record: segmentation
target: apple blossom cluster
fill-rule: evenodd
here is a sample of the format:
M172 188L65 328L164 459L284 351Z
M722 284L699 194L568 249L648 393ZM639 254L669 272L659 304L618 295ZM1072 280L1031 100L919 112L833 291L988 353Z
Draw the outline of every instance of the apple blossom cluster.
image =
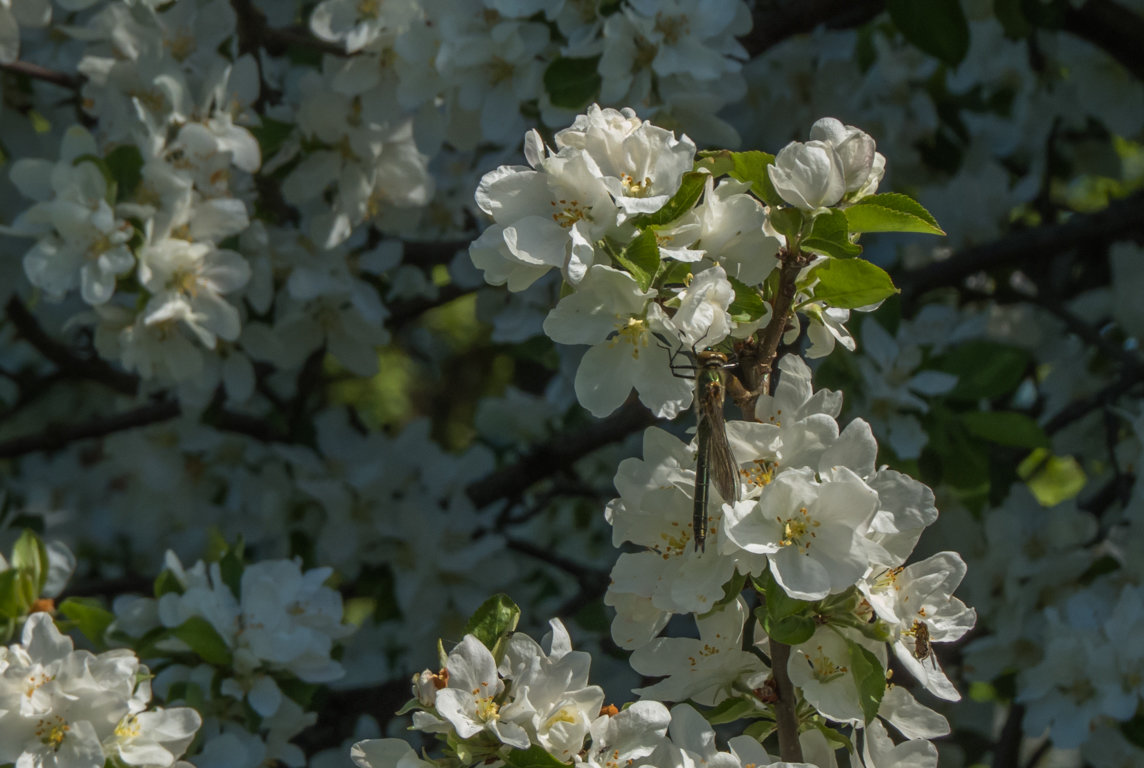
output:
M306 701L296 701L298 683L327 684L343 676L343 667L331 657L337 644L354 630L344 622L341 595L325 584L333 572L329 567L303 571L298 561L280 560L261 561L244 567L234 551L209 564L201 561L186 569L173 553L168 553L165 570L156 583L157 598L122 596L116 600L110 638L142 648L165 662L156 667L154 689L166 701L194 702L205 720L193 760L198 768L229 765L234 753L244 755L251 765L275 759L292 766L305 764L304 752L289 741L316 720L316 714L305 710Z
M777 678L790 679L817 722L851 726L864 744L893 743L878 724L864 734L880 714L907 739L898 747L923 764L936 765L936 749L925 739L949 732L945 720L902 691L887 697L888 648L924 689L947 701L961 698L933 653L932 644L958 640L974 625L976 613L952 595L967 570L956 552L943 552L906 564L924 529L938 518L932 491L907 475L877 465L877 443L869 424L859 418L840 429L841 394L813 389L810 370L797 354L764 360L766 387L740 399L750 419L715 425L725 429L734 493L721 489L723 504L708 505L703 453L712 436L688 444L655 427L644 434L644 458L622 461L614 482L621 495L607 506L615 544L638 547L618 556L604 601L615 608L612 640L630 651L633 669L659 681L635 692L650 699L739 708L728 720L761 719L760 740L779 728ZM658 417L674 417L704 393L699 372L680 377L675 359L692 351L691 371L699 371L701 349L748 354L758 346L798 345L805 322L809 357L825 357L837 342L851 349L856 345L844 325L851 308L872 309L894 289L877 267L860 259L855 234L870 230L940 231L927 212L904 196L875 194L887 164L868 134L828 117L814 123L809 141L788 143L778 154L710 152L697 156L692 142L624 111L591 107L545 146L535 130L525 136L526 166L503 166L483 177L476 200L494 222L471 247L471 257L488 281L520 292L550 270L559 270L567 290L543 322L545 333L557 343L589 345L575 377L576 397L597 416L619 408L633 390ZM673 614L695 614L699 639L659 636ZM950 390L957 378L935 371L907 383L931 394ZM739 594L748 580L764 604L754 619ZM697 402L700 431L713 429L703 405ZM722 411L725 373L719 373L715 409ZM892 342L871 330L866 334L884 350ZM774 643L789 648L789 658L777 658ZM742 650L749 632L756 651Z
M716 750L714 729L699 712L684 704L670 710L656 700L641 700L621 709L605 703L604 689L587 683L591 656L571 648L570 638L561 621L554 619L542 645L521 632L508 632L483 639L469 633L443 659L439 671L426 670L413 677L414 698L405 709L412 712L413 729L436 736L445 752L440 758L423 759L402 739L367 740L355 744L351 756L360 768L380 768L404 763L422 768L459 761L466 765L501 760L513 766L519 754L552 766L572 764L600 768L616 765L684 766L700 763L734 766L786 766L770 757L756 739L744 735L729 740L727 753Z
M107 764L162 767L176 766L203 722L198 712L190 707L152 707L150 673L131 650L121 649L98 654L74 649L73 640L59 632L49 613L36 612L25 621L20 642L3 649L0 660L0 760L24 768L55 765L59 768L102 768Z
M849 238L846 215L827 206L867 204L862 212L902 203L872 196L886 166L871 137L830 117L816 122L809 143L792 142L768 163L761 153L706 153L697 159L693 141L639 119L631 109L620 111L594 106L554 136L555 149L545 147L536 130L525 135L525 154L530 166L503 166L485 175L475 198L494 222L471 246L470 257L489 283L521 292L548 271L558 269L571 291L544 318L544 333L559 344L591 345L580 362L574 386L580 403L598 417L616 410L634 387L643 403L659 417L673 417L690 405L693 386L672 372L672 354L655 354L654 346L668 344L668 352L745 338L772 320L772 307L760 293L779 265L780 238L806 224L798 239L805 252L793 297L807 323L811 358L828 354L837 341L852 349L855 343L844 326L851 308L871 309L893 290L887 276L867 261L834 259L829 254L853 256L860 250ZM939 232L922 210L912 208L905 215ZM768 203L786 214L778 223L768 215ZM791 341L800 335L797 322L785 335Z

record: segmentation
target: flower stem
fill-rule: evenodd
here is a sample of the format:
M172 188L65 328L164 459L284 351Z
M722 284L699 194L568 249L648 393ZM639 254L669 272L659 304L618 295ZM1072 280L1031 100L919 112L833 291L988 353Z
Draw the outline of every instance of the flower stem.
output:
M774 707L781 760L788 762L803 762L803 756L799 739L799 723L797 713L797 702L794 687L787 670L791 650L789 646L770 638L769 645L772 673L778 690L778 700L774 703Z

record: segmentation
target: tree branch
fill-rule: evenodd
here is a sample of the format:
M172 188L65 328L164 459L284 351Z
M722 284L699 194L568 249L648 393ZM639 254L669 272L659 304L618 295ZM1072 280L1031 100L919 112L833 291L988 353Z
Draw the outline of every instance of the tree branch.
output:
M932 288L955 285L973 273L1002 266L1013 266L1043 262L1047 254L1059 253L1085 246L1144 236L1144 192L1139 192L1112 203L1103 210L1091 213L1076 213L1060 224L1041 226L1011 233L992 242L963 249L947 259L933 263L921 269L896 275L896 283L901 290L903 301L913 300Z
M803 762L803 756L799 739L799 723L797 715L797 701L794 687L787 669L791 651L790 646L770 638L769 645L772 675L775 681L779 699L774 704L777 732L780 748L780 757L785 762Z
M39 65L23 61L14 61L4 64L0 64L0 70L27 77L74 91L79 89L85 81L83 77L48 69Z
M1065 5L1062 30L1095 45L1114 59L1139 80L1144 80L1144 58L1140 54L1140 41L1144 39L1144 17L1110 0L1089 0L1083 6L1076 8L1070 3Z
M658 419L638 402L630 401L618 411L605 419L598 421L575 433L556 435L550 440L534 447L518 461L470 484L465 492L478 508L483 508L499 500L515 497L542 479L562 471L581 458L595 450L655 424Z
M113 368L99 358L83 359L70 348L54 340L45 332L36 319L17 296L13 296L6 305L6 314L21 337L35 348L39 353L52 362L65 374L99 382L125 395L134 396L138 390L139 378Z
M49 425L38 433L14 438L0 443L0 459L10 458L34 452L57 450L77 441L105 436L114 433L173 419L181 413L178 403L169 401L147 405L111 416L69 426Z

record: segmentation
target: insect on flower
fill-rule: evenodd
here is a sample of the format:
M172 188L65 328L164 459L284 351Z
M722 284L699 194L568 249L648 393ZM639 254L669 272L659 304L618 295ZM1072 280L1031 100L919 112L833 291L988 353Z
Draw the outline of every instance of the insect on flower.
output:
M930 659L931 665L936 669L937 665L929 635L928 625L921 621L915 620L911 628L911 632L915 640L913 654L919 662L924 662L927 658Z
M708 507L712 483L724 501L733 502L741 498L737 464L728 441L723 410L726 392L725 371L734 365L723 352L710 348L700 350L692 349L695 365L677 365L674 360L682 350L672 352L669 364L674 375L681 376L680 370L693 371L696 387L694 399L697 423L696 429L697 449L693 517L693 537L695 551L704 551L708 527ZM670 352L670 346L660 344Z

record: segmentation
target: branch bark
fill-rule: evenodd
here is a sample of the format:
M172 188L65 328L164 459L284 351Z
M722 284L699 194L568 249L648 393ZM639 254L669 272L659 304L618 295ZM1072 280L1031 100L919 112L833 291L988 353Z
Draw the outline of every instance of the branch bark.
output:
M575 433L556 436L551 440L534 447L517 462L494 472L482 479L470 484L465 492L478 508L483 508L499 500L516 497L541 479L556 474L595 450L655 424L658 419L638 402L630 401L618 411L605 419L598 421Z
M1144 58L1140 54L1140 41L1144 39L1144 17L1110 0L1090 0L1078 8L1066 3L1062 29L1098 47L1114 59L1139 80L1144 80Z
M68 347L56 341L47 334L19 297L13 296L6 305L7 316L16 328L18 335L34 347L38 352L57 366L64 374L99 382L124 395L134 396L138 390L139 378L113 368L99 358L84 359Z
M799 738L799 724L797 714L797 701L794 687L787 670L791 652L791 647L770 638L769 645L772 672L778 693L778 700L774 706L781 759L785 762L803 762L803 755Z
M991 242L962 249L949 258L929 265L921 269L897 275L895 282L901 290L903 301L912 301L927 291L938 287L955 285L976 272L1004 266L1011 267L1043 262L1047 254L1059 253L1082 247L1134 238L1144 238L1144 192L1137 192L1093 213L1076 213L1062 223L1017 231Z

